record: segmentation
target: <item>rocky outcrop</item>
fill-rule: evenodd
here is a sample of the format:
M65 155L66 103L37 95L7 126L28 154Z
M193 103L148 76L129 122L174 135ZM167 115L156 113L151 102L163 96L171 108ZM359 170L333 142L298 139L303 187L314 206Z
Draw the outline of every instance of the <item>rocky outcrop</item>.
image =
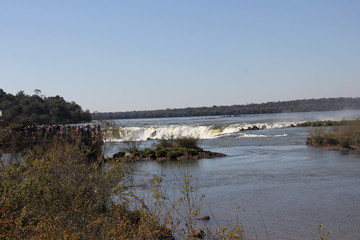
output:
M154 160L158 161L179 160L194 160L210 158L214 158L223 157L227 155L221 153L208 151L205 151L201 149L197 149L175 148L170 148L166 149L163 149L146 149L131 154L125 155L121 152L114 154L112 158L108 158L108 160L125 162L138 161L149 161Z

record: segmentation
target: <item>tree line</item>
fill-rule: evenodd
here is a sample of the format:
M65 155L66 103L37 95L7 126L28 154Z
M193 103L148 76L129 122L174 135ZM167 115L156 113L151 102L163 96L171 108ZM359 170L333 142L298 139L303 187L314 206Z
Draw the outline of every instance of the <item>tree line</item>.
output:
M28 95L23 92L25 91L19 91L15 96L0 89L0 109L2 113L1 120L8 123L33 124L63 124L84 122L88 122L92 120L89 110L84 111L79 105L74 102L68 102L58 95L53 97L46 97L42 95L40 90L36 89L33 95Z
M332 111L348 109L351 110L360 109L360 98L349 98L342 97L338 98L331 98L309 99L286 101L270 102L258 104L235 105L227 106L197 107L193 107L173 109L152 110L142 111L112 112L101 112L93 113L93 118L104 119L123 119L146 118L156 118L179 117L213 116L231 115L235 116L249 114L262 114L277 113L300 112L325 111Z

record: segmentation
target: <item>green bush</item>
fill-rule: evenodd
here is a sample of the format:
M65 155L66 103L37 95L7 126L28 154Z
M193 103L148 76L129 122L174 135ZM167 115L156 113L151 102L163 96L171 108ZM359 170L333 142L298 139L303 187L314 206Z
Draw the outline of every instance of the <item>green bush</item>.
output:
M126 152L124 151L119 151L119 152L114 154L113 157L114 158L120 158L125 156L126 154Z
M183 155L183 152L182 152L178 150L171 150L173 151L169 151L167 154L167 158L168 156L169 158L174 160Z
M198 150L194 149L187 149L185 150L186 154L187 154L191 156L199 155L198 154Z
M344 138L340 140L342 141L340 143L343 148L351 148L351 139L347 137Z
M156 156L159 158L166 157L167 156L167 152L169 152L165 149L156 149Z
M152 155L155 155L155 151L152 149L147 148L141 151L139 151L139 153L140 157L144 158L148 157Z
M324 139L322 136L315 136L313 137L312 138L312 144L315 145L323 145Z
M156 157L156 153L155 150L147 148L139 152L140 157L145 158L150 157L148 158L154 159L158 158Z
M201 149L199 146L199 139L194 137L180 137L176 138L170 137L172 138L166 138L160 139L158 143L156 144L156 148L159 149L179 148L196 149L202 150Z
M338 145L339 143L338 139L335 136L331 135L326 135L328 136L324 136L324 140L323 141L325 145Z

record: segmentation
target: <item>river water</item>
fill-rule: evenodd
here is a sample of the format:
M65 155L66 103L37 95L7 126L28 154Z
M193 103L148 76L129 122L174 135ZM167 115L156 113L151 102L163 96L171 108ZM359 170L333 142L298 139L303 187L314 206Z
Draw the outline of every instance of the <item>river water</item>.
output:
M360 238L360 155L348 152L329 151L304 145L306 137L310 135L311 128L302 127L292 128L290 125L306 121L326 120L360 119L360 111L338 111L334 112L320 112L256 115L251 115L236 117L211 117L123 120L118 120L121 139L129 139L142 141L142 147L150 146L159 138L166 136L190 136L199 137L201 147L206 150L224 153L228 156L220 158L178 162L158 162L154 161L134 163L137 174L145 179L153 174L164 174L165 183L176 182L182 171L192 175L199 193L205 194L205 201L203 206L202 215L211 215L211 220L206 224L215 225L229 224L234 225L238 219L244 227L247 236L254 239L302 239L315 239L319 223L333 232L331 239L355 240ZM256 125L261 130L239 131Z

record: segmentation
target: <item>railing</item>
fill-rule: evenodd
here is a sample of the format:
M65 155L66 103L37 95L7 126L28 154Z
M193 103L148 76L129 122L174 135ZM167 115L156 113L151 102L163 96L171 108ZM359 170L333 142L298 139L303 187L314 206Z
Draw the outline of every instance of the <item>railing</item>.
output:
M101 153L101 146L103 141L101 129L99 125L55 125L51 126L47 125L41 126L36 126L25 126L17 128L9 129L9 128L0 130L0 148L5 149L11 146L13 146L18 150L36 145L42 144L46 144L57 140L64 141L70 144L79 144L79 147L86 148L92 152Z

